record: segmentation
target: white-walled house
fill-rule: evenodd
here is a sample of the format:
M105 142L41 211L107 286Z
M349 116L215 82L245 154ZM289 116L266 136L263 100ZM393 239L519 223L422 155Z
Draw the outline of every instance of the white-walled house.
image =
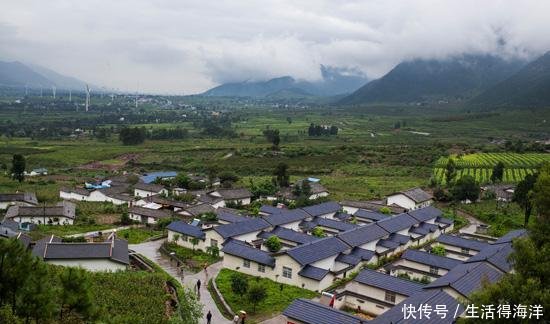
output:
M38 202L35 193L26 192L28 193L4 193L0 194L0 209L6 209L10 206L33 206L38 204Z
M70 243L61 242L62 240L52 235L41 240L37 241L32 251L33 255L41 258L44 262L61 266L74 267L81 267L89 271L121 271L126 270L129 264L129 257L127 241L116 238L112 233L105 242L98 242L90 243L86 242Z
M112 188L98 189L94 190L90 190L79 188L61 188L60 191L60 198L67 200L79 201L100 202L110 202L116 205L130 205L133 200L133 198L120 192L116 189Z
M426 278L431 281L432 281L444 275L454 267L462 263L462 262L458 260L437 255L428 252L417 250L408 249L402 254L401 258L392 263L390 267L390 274L396 276L404 274L408 275L412 279L421 279Z
M407 209L408 210L413 210L430 206L433 202L433 196L430 194L419 188L413 188L408 190L397 192L393 194L387 196L386 201L387 205L396 205Z
M446 256L452 258L460 260L466 260L480 251L489 245L488 243L481 241L471 239L467 239L459 236L443 234L439 236L436 240L436 245L441 245L445 248L446 252Z
M248 189L244 188L239 188L235 189L219 189L209 192L208 195L218 198L222 198L224 202L223 206L219 207L225 207L229 203L247 205L251 204L252 194Z
M423 285L412 281L395 277L376 271L368 269L364 269L340 291L336 294L335 308L341 308L345 306L354 309L359 309L363 312L371 315L378 316L410 296L422 290Z
M204 231L201 229L200 225L196 226L186 223L182 221L174 221L167 226L167 230L168 234L167 239L168 242L173 242L177 244L186 248L192 249L205 250L205 240L206 236ZM193 244L193 239L197 239L196 244Z
M10 206L6 212L5 219L9 219L18 223L26 223L50 225L72 225L76 216L76 208L75 204L67 201L64 201L54 206Z
M146 224L155 224L161 219L168 218L172 217L172 213L170 211L157 209L153 209L136 206L129 207L128 214L130 219Z
M141 183L136 183L134 186L134 196L137 197L143 197L141 198L157 195L163 194L166 195L168 194L168 190L161 185L154 184L148 183L143 183L139 182Z

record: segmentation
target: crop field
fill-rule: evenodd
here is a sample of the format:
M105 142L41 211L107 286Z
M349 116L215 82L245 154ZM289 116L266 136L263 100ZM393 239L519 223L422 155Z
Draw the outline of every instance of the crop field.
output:
M475 178L478 183L489 183L494 166L499 162L503 163L505 168L503 178L503 182L508 183L515 183L524 179L526 175L534 173L541 164L550 160L550 154L540 153L476 153L462 156L453 156L457 170L455 180L467 175L469 175ZM442 157L436 161L433 175L437 182L445 185L445 167L449 159L448 157Z

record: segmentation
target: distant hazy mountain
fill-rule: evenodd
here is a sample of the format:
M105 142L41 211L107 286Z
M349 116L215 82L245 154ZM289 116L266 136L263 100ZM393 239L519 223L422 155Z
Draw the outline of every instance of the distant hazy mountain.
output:
M475 98L470 102L487 107L502 106L550 107L550 52L547 53L525 66L519 71L505 80L492 87Z
M27 66L19 62L4 62L0 61L0 85L7 86L23 86L27 85L30 87L50 87L56 84L42 75L34 71Z
M4 62L0 61L0 85L7 86L19 86L23 87L26 85L32 88L45 87L43 88L55 86L59 89L74 89L83 90L85 86L85 82L72 77L65 76L46 68L34 65L28 65L18 62Z
M330 96L352 92L368 82L367 78L356 71L351 71L338 68L321 66L322 80L314 82L303 81L299 81L289 76L280 77L264 81L248 81L222 84L203 93L206 96L227 96L250 97L283 97L287 94L294 97L299 96Z
M342 99L339 103L348 104L393 103L415 102L441 100L462 100L469 99L508 77L519 70L526 63L516 60L506 60L493 56L465 55L443 60L425 60L419 59L401 63L381 78L370 82L352 94Z

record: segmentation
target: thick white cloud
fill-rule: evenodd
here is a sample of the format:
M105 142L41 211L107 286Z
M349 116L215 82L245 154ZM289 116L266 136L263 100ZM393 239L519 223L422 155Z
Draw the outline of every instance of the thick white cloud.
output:
M288 74L300 79L316 80L320 77L319 64L358 69L371 77L380 76L402 60L414 58L438 58L465 53L493 53L505 56L534 57L550 49L550 3L543 1L462 0L458 1L424 0L413 1L263 0L202 1L104 0L92 1L48 0L4 1L0 13L0 59L21 61L43 65L66 74L109 87L134 91L185 93L200 92L221 82L264 79Z

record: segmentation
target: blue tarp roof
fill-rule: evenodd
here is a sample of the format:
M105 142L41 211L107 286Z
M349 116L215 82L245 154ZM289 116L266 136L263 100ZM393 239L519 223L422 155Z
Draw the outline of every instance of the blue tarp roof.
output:
M157 178L172 178L178 175L176 171L163 171L161 172L154 172L148 173L140 177L141 181L145 183L150 183L154 182Z

